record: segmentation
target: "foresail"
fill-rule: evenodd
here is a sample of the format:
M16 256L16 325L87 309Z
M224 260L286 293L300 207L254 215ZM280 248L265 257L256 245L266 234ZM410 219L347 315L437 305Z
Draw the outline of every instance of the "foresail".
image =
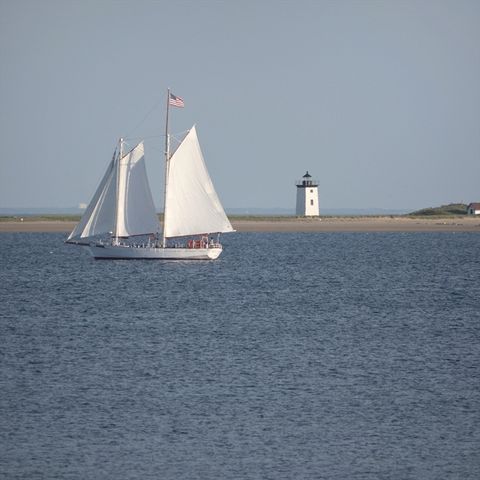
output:
M198 140L195 127L193 126L169 161L168 176L168 186L166 198L166 221L164 228L166 237L176 237L200 234L204 233L231 232L233 229L226 215L214 188L205 164Z
M102 234L108 233L113 231L115 223L116 197L116 190L117 178L115 164L115 159L112 159L103 178L102 179L93 197L80 221L67 239L67 241L73 241Z
M110 234L121 237L126 237L160 232L160 228L146 174L143 143L141 143L120 159L112 159L102 180L85 212L80 221L70 235L67 240L72 242L99 235Z
M125 237L160 232L160 225L156 214L152 196L146 172L144 157L144 147L142 142L120 160L119 170L118 193L117 224L116 234L120 237Z

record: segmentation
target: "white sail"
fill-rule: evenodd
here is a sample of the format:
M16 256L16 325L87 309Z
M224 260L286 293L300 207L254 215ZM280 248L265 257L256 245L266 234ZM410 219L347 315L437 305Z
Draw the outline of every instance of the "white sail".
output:
M164 234L167 238L210 233L231 232L233 229L227 217L216 193L206 167L198 140L195 127L192 127L169 161L168 170L168 185L166 196Z
M104 234L112 233L122 237L158 232L160 228L146 174L143 143L140 144L120 159L120 165L114 158L110 163L104 176L82 218L66 241L72 241Z
M143 142L142 142L120 160L119 169L118 194L117 217L117 226L116 235L120 237L126 237L151 233L156 233L160 231L160 227L146 173Z
M117 172L115 159L112 159L102 180L80 221L67 239L67 241L81 239L114 231L115 221Z

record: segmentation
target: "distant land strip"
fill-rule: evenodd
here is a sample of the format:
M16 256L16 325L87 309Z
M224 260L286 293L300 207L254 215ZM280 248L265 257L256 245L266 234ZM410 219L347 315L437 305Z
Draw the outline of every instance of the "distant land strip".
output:
M281 216L277 217L266 216L246 217L229 216L234 229L239 232L378 232L480 232L480 218L473 216L457 216L440 217L402 216L362 216L305 218ZM35 217L15 218L4 217L0 219L0 232L53 232L70 233L79 219L64 218L60 219Z

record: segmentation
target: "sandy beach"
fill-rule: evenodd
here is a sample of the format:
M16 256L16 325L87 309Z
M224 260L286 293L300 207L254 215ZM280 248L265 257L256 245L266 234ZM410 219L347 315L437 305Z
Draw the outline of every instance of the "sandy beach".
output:
M231 221L234 228L239 232L480 232L480 218L472 217L432 218L400 217L365 217L330 217L309 219L292 217L268 219L261 218L239 219L232 218ZM67 221L36 221L27 219L19 220L0 221L0 232L59 232L68 233L74 228L75 222Z

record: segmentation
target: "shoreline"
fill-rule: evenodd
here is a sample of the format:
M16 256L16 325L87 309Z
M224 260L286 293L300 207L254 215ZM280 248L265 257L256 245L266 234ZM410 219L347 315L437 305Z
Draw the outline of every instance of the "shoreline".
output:
M269 218L230 219L233 227L238 232L256 232L260 233L291 232L392 232L480 232L480 218L475 216L467 217L451 217L435 218L413 217L378 217L361 216L353 217L298 218L290 217L273 219ZM0 233L56 233L68 233L72 231L77 222L65 220L31 220L27 218L22 221L14 219L0 222Z

